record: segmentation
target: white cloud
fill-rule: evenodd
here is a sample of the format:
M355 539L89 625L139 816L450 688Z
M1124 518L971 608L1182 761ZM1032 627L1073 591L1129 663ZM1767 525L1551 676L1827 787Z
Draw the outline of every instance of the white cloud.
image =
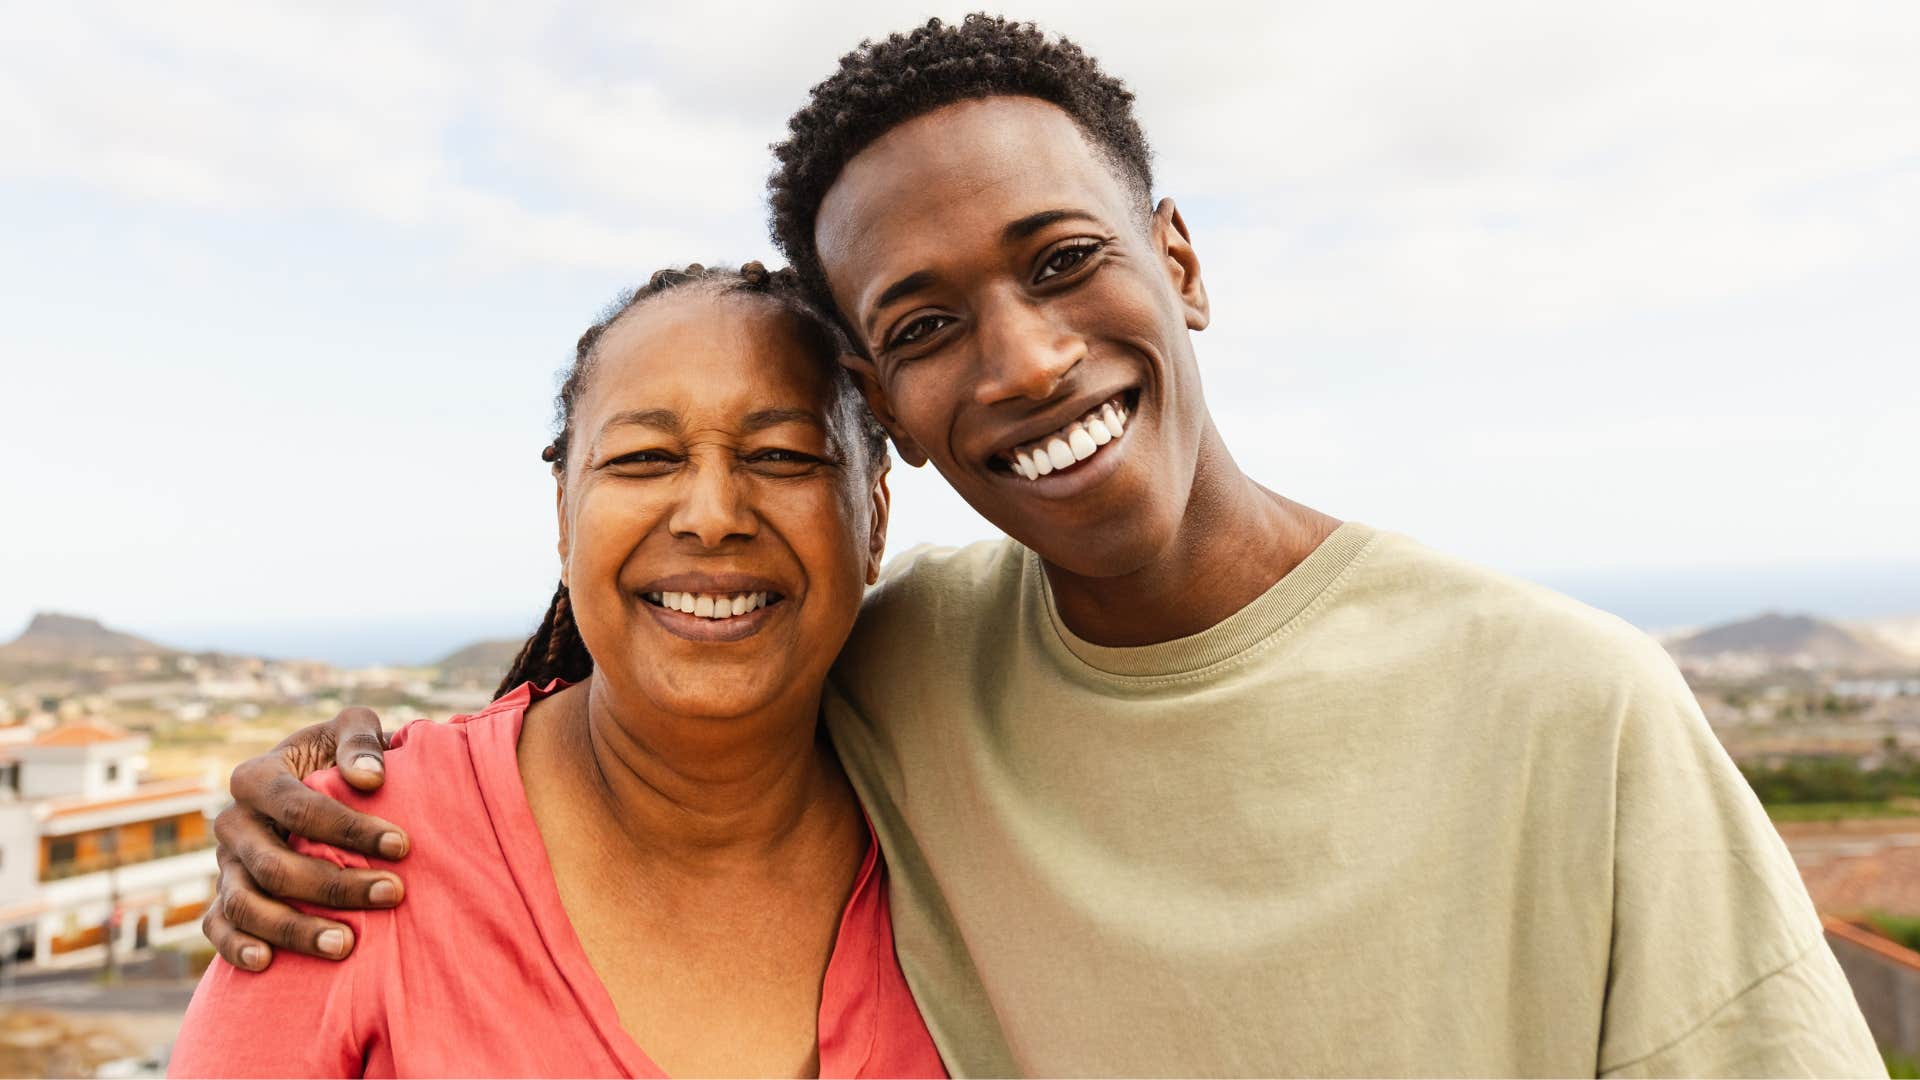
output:
M1920 279L1920 5L1648 4L1085 4L1048 1L1012 11L1076 38L1137 90L1163 190L1181 199L1203 256L1218 318L1200 342L1209 396L1243 464L1272 487L1511 566L1640 565L1900 554L1920 527L1920 493L1900 472L1920 457L1920 419L1892 403L1920 399L1910 316L1895 314ZM36 366L0 443L20 451L59 446L44 468L5 476L0 502L45 509L0 574L0 597L40 597L50 579L104 614L193 603L207 580L275 612L469 609L468 584L546 552L543 516L478 536L454 527L478 506L543 494L522 459L545 418L548 368L565 355L579 316L664 262L769 256L760 193L786 116L859 38L912 27L924 12L862 0L828 10L788 4L326 7L285 3L41 5L11 14L0 47L0 190L63 215L15 277L37 287L0 326L0 353ZM244 294L264 327L309 325L302 287L258 288L262 264L332 285L345 315L390 324L330 328L362 365L340 365L319 345L254 360L272 332L220 333ZM931 473L899 473L895 547L989 531ZM122 259L205 306L126 319L92 292ZM434 420L395 483L396 451L333 442L369 401L387 426L410 414ZM369 300L348 286L394 248L420 260L415 297ZM313 534L334 512L379 521L382 539ZM500 387L436 385L468 369L422 359L422 337ZM392 542L403 528L444 555L425 567ZM326 230L353 231L352 252L323 251ZM512 580L537 601L545 563ZM0 228L40 223L1 206ZM259 234L223 248L227 228Z

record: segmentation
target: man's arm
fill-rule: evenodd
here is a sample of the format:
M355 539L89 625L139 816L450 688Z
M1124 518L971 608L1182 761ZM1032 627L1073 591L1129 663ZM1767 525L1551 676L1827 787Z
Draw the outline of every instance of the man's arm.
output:
M1885 1076L1885 1070L1846 979L1834 959L1794 863L1766 815L1701 715L1693 696L1670 661L1649 644L1631 677L1617 745L1613 946L1598 1068L1606 1076Z
M341 959L353 949L353 931L339 922L306 914L282 902L281 897L335 908L391 908L405 895L399 877L390 873L345 867L294 852L283 837L283 832L390 861L404 857L409 847L405 832L388 822L353 810L305 786L302 777L336 765L347 782L361 791L376 791L383 781L383 752L387 745L375 713L359 707L343 710L329 722L300 729L265 754L242 763L234 770L229 787L235 800L215 821L219 868L218 897L203 920L203 930L221 956L238 970L259 972L271 962L274 946L328 959Z

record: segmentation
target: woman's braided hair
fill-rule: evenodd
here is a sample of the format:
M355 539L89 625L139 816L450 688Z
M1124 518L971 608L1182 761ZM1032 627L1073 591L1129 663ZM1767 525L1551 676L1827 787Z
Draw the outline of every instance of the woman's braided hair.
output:
M834 372L836 425L841 435L851 435L857 444L841 448L872 466L886 455L885 433L868 410L849 373L838 362L851 347L841 326L811 299L792 269L767 270L760 262L748 262L736 270L697 264L655 271L646 284L622 296L578 339L574 360L565 371L555 404L557 434L540 454L560 477L565 475L572 442L574 411L596 368L597 344L608 329L644 302L682 286L699 285L723 294L743 294L761 297L797 317L807 347ZM541 623L523 647L494 695L498 698L526 681L541 686L556 678L578 683L590 674L594 665L575 624L566 584L559 584Z
M808 102L790 117L788 138L772 147L779 164L768 181L772 238L812 293L831 311L832 301L814 246L814 227L820 204L848 161L895 126L953 103L994 96L1036 97L1062 109L1106 158L1140 202L1143 220L1151 208L1151 150L1133 112L1134 96L1120 80L1102 71L1097 62L1069 39L1047 35L1033 24L975 12L954 25L935 18L911 31L865 42L841 58L838 70L811 89Z

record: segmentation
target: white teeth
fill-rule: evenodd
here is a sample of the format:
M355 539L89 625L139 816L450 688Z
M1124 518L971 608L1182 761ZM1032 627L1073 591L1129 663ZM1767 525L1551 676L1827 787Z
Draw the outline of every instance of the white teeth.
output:
M1123 433L1128 414L1123 406L1110 402L1066 426L1058 433L1032 444L1008 451L1009 470L1030 480L1069 468L1092 457L1102 447L1118 438Z
M724 619L741 615L766 606L768 593L762 592L731 594L702 594L675 592L646 593L647 598L670 610L675 610L701 618Z

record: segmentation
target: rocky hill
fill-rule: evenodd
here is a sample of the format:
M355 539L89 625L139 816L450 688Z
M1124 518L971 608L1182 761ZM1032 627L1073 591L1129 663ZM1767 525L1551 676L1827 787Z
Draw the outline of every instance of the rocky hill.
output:
M491 687L500 681L524 644L524 639L490 639L470 643L430 665L440 670L440 682L451 685L467 685Z
M1666 642L1669 651L1683 662L1736 658L1770 666L1810 667L1862 671L1910 666L1913 660L1880 638L1808 615L1768 613L1759 616L1706 629Z
M37 613L23 632L12 641L0 647L0 660L42 663L72 663L107 657L161 656L175 654L173 650L130 634L110 629L94 618L55 613Z

